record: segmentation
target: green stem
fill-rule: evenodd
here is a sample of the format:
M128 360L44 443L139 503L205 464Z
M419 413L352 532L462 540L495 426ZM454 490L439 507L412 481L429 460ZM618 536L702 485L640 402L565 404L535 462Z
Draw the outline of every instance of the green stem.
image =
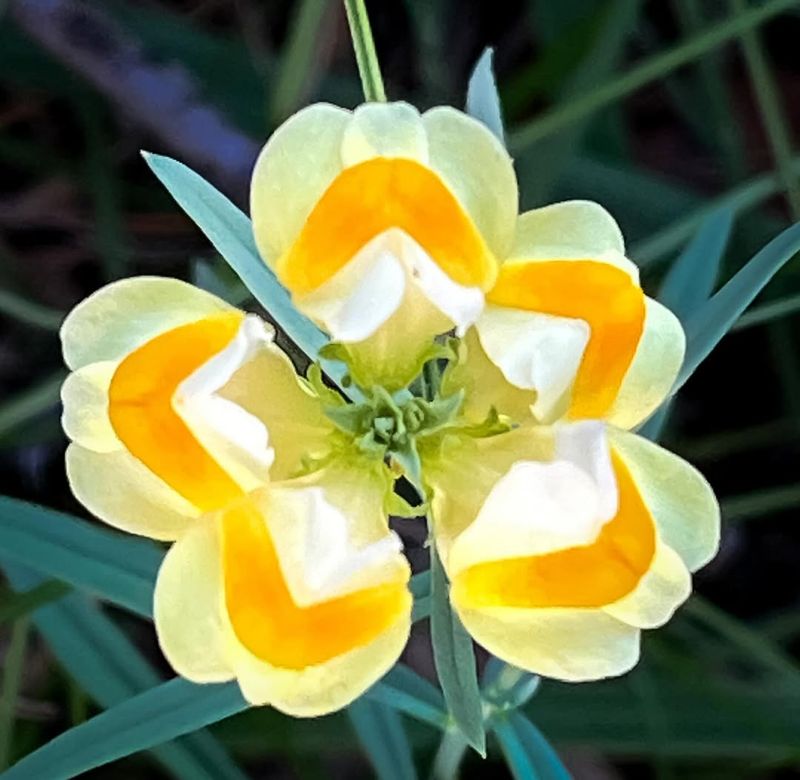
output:
M12 742L16 709L22 674L25 654L30 625L29 618L25 617L14 623L11 639L5 660L5 670L3 676L2 693L0 697L0 772L8 767L10 762Z
M365 98L366 102L386 102L386 96L373 38L364 0L344 0L344 3Z
M460 767L469 746L460 729L449 725L443 734L432 765L431 776L433 780L455 780L459 775Z

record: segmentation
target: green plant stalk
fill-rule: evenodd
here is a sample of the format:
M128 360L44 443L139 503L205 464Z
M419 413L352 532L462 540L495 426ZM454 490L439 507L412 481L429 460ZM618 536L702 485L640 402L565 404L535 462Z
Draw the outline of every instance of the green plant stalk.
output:
M2 691L0 698L0 772L8 767L10 763L14 728L15 714L20 687L26 647L30 629L30 622L28 616L16 621L13 627L10 644L5 658Z
M345 7L365 99L368 102L386 102L386 96L369 20L365 5L364 0L344 0Z
M751 28L745 28L740 34L740 41L750 79L752 83L761 116L775 162L784 187L794 220L800 220L800 184L796 175L792 168L792 151L787 121L780 103L778 92L757 31ZM744 0L731 0L730 5L734 13L741 17L748 13L747 6Z
M70 586L65 583L55 580L48 580L29 590L7 596L0 604L0 626L8 622L17 621L39 608L61 598L72 590Z
M443 733L432 764L431 773L432 780L453 780L458 777L460 767L469 746L460 729L453 726L448 726Z
M524 125L511 135L510 146L513 153L517 153L545 137L555 133L635 91L652 81L660 78L750 29L759 25L796 4L796 0L773 0L720 24L661 54L655 56L621 76L559 108L551 110L542 117Z

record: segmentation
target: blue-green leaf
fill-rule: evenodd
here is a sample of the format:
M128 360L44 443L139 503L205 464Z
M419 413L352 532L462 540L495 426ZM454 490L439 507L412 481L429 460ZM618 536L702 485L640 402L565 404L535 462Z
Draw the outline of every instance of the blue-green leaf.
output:
M401 717L397 712L381 704L363 698L348 706L347 713L360 744L374 768L379 780L416 780L417 775L410 746Z
M538 729L524 716L518 712L513 712L498 716L493 720L493 731L499 742L504 755L515 780L570 780L570 775L553 749Z
M429 682L406 666L397 663L394 668L382 678L380 682L368 690L364 698L387 705L418 720L443 729L449 723L442 694Z
M431 632L436 670L450 714L472 747L485 757L485 735L483 723L483 707L477 679L475 658L472 640L450 605L447 578L435 547L431 546Z
M140 692L157 685L160 681L157 674L120 629L85 596L73 594L57 602L41 608L34 615L35 625L60 663L81 688L102 708L111 707ZM175 776L187 780L246 780L244 776L218 742L209 733L198 732L153 749L153 753ZM6 573L15 588L35 589L41 578L36 574L17 565L5 566Z
M151 616L153 586L163 555L158 546L146 540L120 534L72 516L12 498L0 497L0 549L4 559L9 559L34 569L42 574L91 592L120 606L146 617Z
M658 297L659 301L673 311L684 324L712 294L731 231L733 219L733 211L729 208L722 208L709 215L704 221L696 234L673 264L666 276L659 291Z
M734 212L730 207L722 207L709 215L702 223L697 233L673 264L663 281L658 297L659 301L673 311L684 324L706 303L714 288L731 232ZM647 421L637 433L655 442L659 439L670 415L673 400L669 397Z
M800 250L800 222L784 231L757 253L735 276L686 322L687 344L687 353L684 365L673 392L680 388L730 329L742 313L781 267Z
M176 678L152 688L123 702L62 734L24 758L0 776L0 780L30 780L37 777L60 780L76 776L119 758L152 748L221 720L249 707L234 683L197 685L180 678Z
M493 69L493 48L487 47L483 52L476 64L469 80L466 102L466 112L483 123L498 137L501 142L505 143L501 105Z
M181 207L199 227L259 302L275 320L286 334L310 359L315 360L319 349L327 343L327 337L294 307L289 294L261 258L254 241L251 220L227 198L198 174L183 164L170 158L150 153L143 153L145 161Z

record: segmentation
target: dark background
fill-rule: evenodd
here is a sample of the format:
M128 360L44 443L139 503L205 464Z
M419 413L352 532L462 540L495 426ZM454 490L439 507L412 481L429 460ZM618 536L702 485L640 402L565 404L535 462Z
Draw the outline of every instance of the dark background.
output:
M276 124L307 102L326 100L353 107L361 96L343 7L332 0L173 0L87 2L8 0L0 10L0 491L85 516L66 487L62 459L65 442L58 423L58 386L64 375L56 330L64 312L107 280L142 273L180 276L208 286L234 284L223 264L146 168L138 153L142 148L173 156L193 166L244 207L253 157ZM463 106L469 72L486 45L495 46L497 75L525 207L575 197L598 199L618 218L651 295L709 208L724 202L737 207L736 226L723 264L723 281L783 227L800 218L800 156L792 150L800 116L800 9L787 3L701 0L493 0L374 0L368 3L388 94L423 108L442 103ZM798 352L798 260L782 271L755 305L759 312L725 340L682 391L664 438L667 445L702 468L722 499L725 527L721 554L697 578L697 590L707 599L687 608L665 629L645 637L643 664L623 680L569 687L547 682L526 708L579 778L790 778L800 774L800 550L798 458L800 425L800 356ZM291 778L371 776L344 716L297 722L262 708L221 724L214 730L253 777ZM35 636L28 646L11 758L20 756L95 711L94 706L56 664ZM140 755L92 773L92 777L157 777L162 769ZM426 776L439 734L410 723L421 776ZM532 122L568 107L574 117L534 144L524 142ZM151 625L109 611L157 664ZM490 765L468 758L464 777L506 776L496 748L490 745ZM422 625L406 659L424 673L431 669ZM737 36L729 29L761 10L766 18ZM8 643L8 629L0 626L0 660ZM603 103L586 113L587 99ZM785 301L778 310L757 308Z

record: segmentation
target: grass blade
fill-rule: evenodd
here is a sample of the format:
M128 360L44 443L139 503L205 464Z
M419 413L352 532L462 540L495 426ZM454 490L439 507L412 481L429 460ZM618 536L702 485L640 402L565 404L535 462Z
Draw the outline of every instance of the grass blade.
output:
M349 706L347 712L349 719L360 744L375 770L378 780L416 780L417 776L414 764L412 752L401 717L397 712L377 703L362 698Z
M6 768L10 763L17 703L22 676L26 649L29 633L30 623L28 617L23 617L14 624L9 645L6 652L2 677L2 688L0 692L0 771Z
M53 580L48 580L32 588L5 598L0 604L0 625L23 617L43 606L61 598L70 592L71 588L66 584Z
M629 70L624 74L558 108L554 109L511 134L510 145L513 152L517 153L540 140L559 131L632 93L652 81L658 79L701 56L712 49L761 24L795 5L796 0L772 0L758 7L719 24L679 45Z
M732 331L742 330L793 314L800 311L800 293L756 307L744 314L732 327Z
M477 679L474 651L471 638L452 609L449 600L447 578L435 548L431 546L431 632L436 670L450 714L468 742L476 751L485 757L485 735L483 723L483 707Z
M73 594L62 601L42 608L33 617L36 626L61 664L77 684L100 706L108 708L160 683L159 676L114 622L107 617L85 596ZM246 780L222 747L210 734L201 731L153 749L154 756L177 777L187 780ZM6 570L15 587L35 588L39 576L19 566L9 566Z
M248 707L236 684L196 685L180 678L176 678L132 697L59 736L24 758L1 776L3 780L28 780L35 777L46 777L50 780L65 780L122 757L153 747L221 720Z
M415 719L442 729L447 726L448 720L442 695L433 685L409 668L398 663L380 682L367 691L365 699L384 704Z
M153 543L107 530L66 514L7 497L0 497L0 548L3 557L29 567L43 574L88 591L142 616L150 617L152 610L152 595L155 578L164 554Z
M51 331L58 331L65 314L38 303L26 299L8 290L0 290L0 314L13 318L23 323Z
M505 142L502 110L493 68L493 58L494 52L491 47L487 47L475 65L469 80L466 101L466 112L486 125L503 144Z
M760 251L719 291L702 308L689 318L686 324L687 342L687 353L683 368L672 393L679 389L731 328L738 318L780 268L800 250L800 222L784 231Z
M38 384L34 385L13 398L4 402L0 407L0 436L3 436L27 422L39 416L49 409L54 408L59 404L59 395L60 389L66 375L65 371L59 371Z
M493 723L493 731L497 738L513 776L517 780L570 780L570 776L553 749L542 734L525 716L518 712L512 712L506 715L498 716Z

